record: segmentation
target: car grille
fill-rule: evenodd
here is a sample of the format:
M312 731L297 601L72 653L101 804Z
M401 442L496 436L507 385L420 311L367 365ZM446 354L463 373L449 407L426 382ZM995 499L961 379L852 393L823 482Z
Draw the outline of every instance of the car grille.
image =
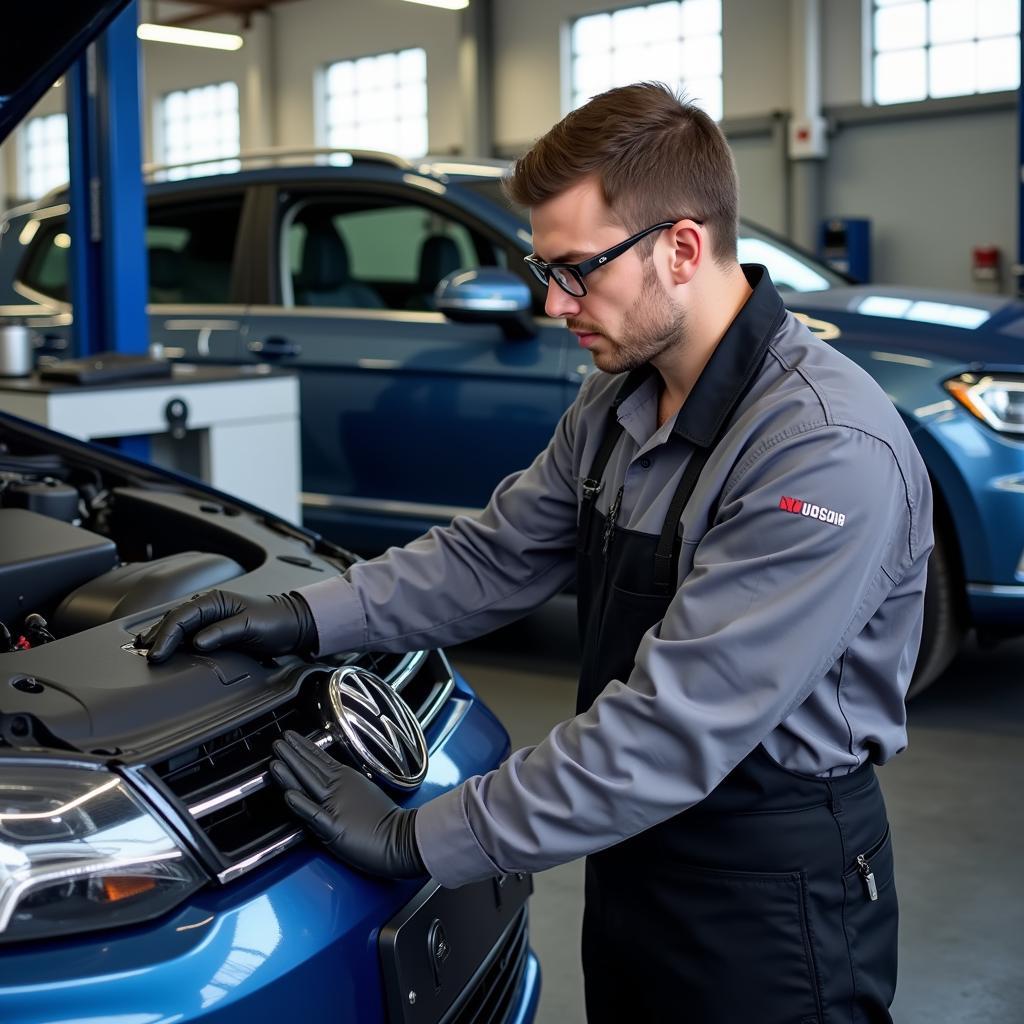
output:
M527 931L527 910L524 906L503 936L467 991L443 1019L442 1024L500 1024L507 1019L525 969L528 954Z
M301 834L268 773L273 743L289 728L306 736L323 748L335 752L333 739L326 733L315 686L307 686L292 700L196 746L181 751L152 766L153 771L200 832L204 834L220 862L219 880L226 883L299 842ZM416 652L406 655L371 654L349 657L336 664L357 664L372 671L393 686L410 706L425 730L447 700L454 686L451 668L441 652Z

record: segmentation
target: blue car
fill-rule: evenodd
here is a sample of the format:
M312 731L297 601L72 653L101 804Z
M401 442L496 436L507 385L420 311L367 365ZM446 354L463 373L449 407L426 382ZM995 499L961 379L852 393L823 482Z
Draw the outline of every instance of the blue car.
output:
M301 381L303 502L305 525L362 553L373 554L483 505L498 480L533 460L593 366L563 324L544 317L544 294L522 263L532 246L528 220L501 195L501 163L434 160L413 164L388 154L343 152L243 160L241 171L187 179L188 167L155 172L147 191L150 342L172 359L273 365L295 370ZM869 370L904 416L931 473L936 497L936 546L930 567L924 637L911 694L917 694L942 672L971 628L985 641L1024 632L1024 304L1007 298L854 284L782 240L743 221L739 244L741 260L765 264L789 305L820 337ZM66 197L60 190L7 216L0 245L0 307L36 323L43 360L70 352Z
M250 593L282 592L345 570L355 556L315 535L197 483L12 417L0 415L0 971L0 1018L6 1024L93 1020L245 1022L299 1015L357 1022L479 1022L529 1024L539 997L539 968L528 946L529 876L508 876L450 891L429 883L370 880L341 864L303 834L267 773L272 742L291 728L370 774L411 807L498 765L510 749L505 730L438 650L397 655L344 653L312 663L293 657L262 661L234 652L178 654L163 666L149 666L134 637L192 592L219 585Z

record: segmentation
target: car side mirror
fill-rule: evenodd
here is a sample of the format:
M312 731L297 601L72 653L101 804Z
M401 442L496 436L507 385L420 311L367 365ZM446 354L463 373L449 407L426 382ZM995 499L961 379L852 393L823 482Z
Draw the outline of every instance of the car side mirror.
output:
M535 337L538 332L532 315L532 299L530 289L526 283L509 271L492 266L468 270L458 270L444 277L439 283L434 294L436 309L453 321L467 323L486 323L500 326L508 340L520 340Z

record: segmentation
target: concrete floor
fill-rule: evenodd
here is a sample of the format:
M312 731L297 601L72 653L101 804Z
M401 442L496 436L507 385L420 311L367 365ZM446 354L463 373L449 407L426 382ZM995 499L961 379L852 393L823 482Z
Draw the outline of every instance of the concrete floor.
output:
M942 679L910 706L909 749L880 771L895 839L901 907L901 969L893 1017L900 1024L1024 1024L1024 672L1023 639L987 651L965 650ZM450 651L454 663L503 720L516 747L537 743L553 724L572 715L578 653L572 600L560 598L538 613L494 635ZM582 1024L584 1017L578 952L582 898L582 861L539 874L532 904L532 941L542 963L544 982L537 1024Z

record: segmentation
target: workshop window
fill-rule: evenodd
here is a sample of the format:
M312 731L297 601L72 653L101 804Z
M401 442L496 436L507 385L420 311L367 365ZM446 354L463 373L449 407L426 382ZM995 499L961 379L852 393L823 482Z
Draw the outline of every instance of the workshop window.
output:
M240 165L236 158L240 150L239 97L237 83L224 82L165 94L159 108L158 161L167 165L189 165L172 167L167 173L167 179L177 179L238 170Z
M421 47L332 63L324 69L321 82L321 137L325 146L336 149L364 149L388 151L409 158L425 155L428 147L426 52Z
M569 107L574 110L595 95L614 87L642 81L662 81L686 93L687 97L716 120L721 120L723 112L721 0L676 0L585 16L574 20L570 25Z
M1018 0L873 0L872 55L874 103L888 104L1017 89L1020 82L1020 9Z
M67 117L63 112L50 115L33 117L27 121L23 136L21 191L26 198L38 198L53 188L68 183L69 169Z

